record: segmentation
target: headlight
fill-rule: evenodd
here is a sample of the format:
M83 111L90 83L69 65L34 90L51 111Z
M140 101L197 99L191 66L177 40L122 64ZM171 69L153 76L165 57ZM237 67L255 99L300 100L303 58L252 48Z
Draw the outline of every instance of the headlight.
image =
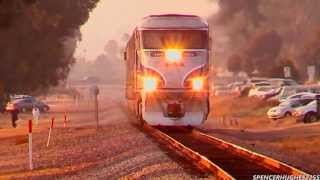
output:
M273 112L278 113L282 112L281 111L280 109L274 109Z
M192 81L192 89L196 91L201 91L203 89L204 85L204 79L200 77L196 78L193 78Z
M158 82L157 78L153 77L152 77L146 76L148 77L144 77L143 80L143 89L147 92L151 92L156 90L157 88Z
M275 113L275 109L270 109L269 108L268 113Z
M166 58L167 60L172 63L179 62L182 58L182 52L180 50L174 49L169 49L165 51Z

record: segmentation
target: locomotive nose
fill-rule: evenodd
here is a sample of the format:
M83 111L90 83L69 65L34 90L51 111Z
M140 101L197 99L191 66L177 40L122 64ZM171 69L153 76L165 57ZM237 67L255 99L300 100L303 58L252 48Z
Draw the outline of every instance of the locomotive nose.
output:
M180 103L174 102L172 103L168 103L167 106L167 116L173 118L180 118L184 116L184 114L183 105Z

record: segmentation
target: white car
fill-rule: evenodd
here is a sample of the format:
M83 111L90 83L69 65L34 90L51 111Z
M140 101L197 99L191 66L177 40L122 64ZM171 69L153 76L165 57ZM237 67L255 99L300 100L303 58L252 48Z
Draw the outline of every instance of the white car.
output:
M277 119L285 118L290 116L295 112L295 108L302 106L304 102L300 100L294 100L292 101L287 101L280 104L279 105L268 110L267 114L268 116L268 118L276 120Z
M254 86L255 84L264 83L268 83L268 82L267 78L251 78L253 79L248 79L246 82L246 84L250 86Z
M306 123L318 121L317 110L317 102L316 100L312 100L312 101L305 105L295 109L293 115L297 120L298 121L302 121Z
M252 88L249 92L248 97L253 97L262 98L262 99L266 97L271 94L273 94L277 92L277 88L270 86L261 86L263 87Z
M289 79L276 78L272 78L267 80L274 86L295 86L299 84L294 80L290 79Z
M306 99L315 98L316 94L307 92L299 92L301 93L297 93L292 95L285 99L281 99L280 102L282 102L294 100Z

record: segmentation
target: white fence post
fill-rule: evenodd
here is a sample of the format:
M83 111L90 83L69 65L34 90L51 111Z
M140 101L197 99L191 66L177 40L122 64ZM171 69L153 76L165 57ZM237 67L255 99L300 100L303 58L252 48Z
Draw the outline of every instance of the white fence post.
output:
M33 166L32 155L32 120L29 120L28 126L29 128L27 129L29 129L28 133L29 141L29 166L30 170L33 170Z
M48 147L50 142L51 134L54 124L54 118L52 118L51 121L51 123L48 136L47 145L46 146Z

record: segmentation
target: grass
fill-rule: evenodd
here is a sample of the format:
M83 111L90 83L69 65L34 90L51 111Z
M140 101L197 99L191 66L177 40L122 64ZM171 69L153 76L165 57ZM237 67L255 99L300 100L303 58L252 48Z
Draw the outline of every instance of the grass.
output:
M297 152L305 154L320 154L319 150L320 144L320 137L318 136L314 137L308 137L307 141L305 137L301 138L294 138L288 137L290 138L284 138L271 143L269 144L272 146L274 146L280 149L282 149L292 153L297 153ZM301 144L303 144L303 147L301 147Z
M222 116L241 118L250 116L251 117L265 117L268 110L270 108L276 105L276 103L274 102L270 102L264 101L254 98L245 98L223 97L214 97L213 100L213 116L220 117L224 117Z
M11 127L11 118L9 114L5 113L6 114L0 114L0 129L9 127L10 125Z
M296 122L293 118L289 118L281 119L275 121L268 118L267 115L267 111L271 108L279 104L276 102L270 101L266 101L255 98L241 97L242 98L230 97L213 97L211 100L212 111L209 117L216 120L222 119L226 120L227 127L239 128L244 129L259 129L272 128L284 126L290 126L296 123ZM220 125L218 120L215 127L226 127L224 122ZM236 120L237 122L236 124L227 122L232 120Z

